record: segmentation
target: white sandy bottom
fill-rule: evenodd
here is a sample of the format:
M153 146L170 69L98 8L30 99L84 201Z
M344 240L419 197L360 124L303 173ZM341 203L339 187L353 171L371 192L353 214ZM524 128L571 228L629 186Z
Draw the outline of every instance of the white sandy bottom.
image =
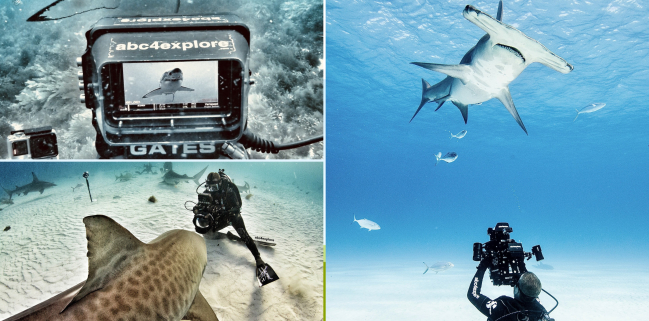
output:
M16 204L6 207L0 214L0 227L11 226L10 231L0 232L0 320L34 306L86 279L88 266L86 252L85 228L82 221L85 216L99 214L108 215L144 242L149 242L163 232L172 229L194 230L191 222L193 214L182 207L185 200L196 201L195 185L192 181L173 187L158 184L160 175L144 175L127 182L95 179L90 182L95 203L90 203L85 186L73 193L62 188L47 190L42 195L36 194L14 197ZM312 196L318 192L313 190L309 198L292 186L255 184L254 179L246 178L252 184L261 186L250 191L255 195L249 200L243 199L242 213L248 231L251 235L275 239L276 247L258 247L262 257L279 274L280 280L260 288L256 283L254 259L245 244L227 239L206 240L209 261L199 288L220 320L321 320L323 315L322 222L322 202ZM153 194L159 201L154 204L146 201ZM57 182L59 186L76 186L77 180L68 184ZM221 232L236 232L230 226Z
M467 299L467 290L476 269L468 264L436 274L430 271L423 276L424 265L419 269L401 266L391 267L375 264L335 267L334 262L329 261L327 272L327 319L339 321L350 320L483 320L487 319ZM558 320L616 320L635 321L646 320L649 313L649 276L646 272L646 265L637 264L630 266L598 266L573 264L561 266L561 270L538 270L528 265L528 269L538 275L545 289L558 299L560 304L550 316ZM513 296L513 289L509 286L493 287L486 272L482 293L493 299L501 295ZM556 304L553 299L542 292L540 299L548 311Z

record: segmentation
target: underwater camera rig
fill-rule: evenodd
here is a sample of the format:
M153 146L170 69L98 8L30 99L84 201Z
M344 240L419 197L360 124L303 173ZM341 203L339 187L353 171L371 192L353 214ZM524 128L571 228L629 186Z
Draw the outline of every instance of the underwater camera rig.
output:
M473 261L487 260L493 285L507 285L514 286L524 272L527 272L524 261L526 257L528 261L534 255L537 262L544 259L540 245L532 246L532 252L524 252L522 244L510 239L509 235L513 230L508 223L497 223L494 228L488 228L487 233L490 237L489 241L485 243L473 243Z
M198 196L198 201L191 210L195 216L192 221L195 227L196 233L204 234L215 228L219 218L222 214L226 214L224 208L218 208L218 205L213 202L213 196L209 193L199 193L198 190L206 182L204 182L195 189ZM228 175L224 173L224 169L219 169L218 172L222 180L232 182ZM185 209L190 210L186 207L187 203L194 203L188 200L185 204Z
M85 53L76 62L83 69L79 73L79 89L83 91L80 99L93 113L92 123L96 131L95 149L103 159L121 156L128 158L226 158L249 159L248 148L267 153L277 153L281 150L300 147L323 140L323 135L291 144L281 145L259 138L247 128L248 109L247 104L250 86L254 84L249 67L250 55L250 30L237 16L231 14L141 17L113 17L100 19L86 34L87 44Z

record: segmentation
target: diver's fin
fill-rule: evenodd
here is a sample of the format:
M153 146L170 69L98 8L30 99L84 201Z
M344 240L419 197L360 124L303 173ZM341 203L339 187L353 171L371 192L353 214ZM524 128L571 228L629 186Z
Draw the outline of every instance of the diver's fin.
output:
M500 93L496 96L507 109L517 122L523 130L524 130L526 134L528 134L526 129L517 111L512 99L509 91L507 87L505 87Z
M464 17L471 22L482 29L490 35L491 41L495 44L500 44L515 48L520 52L525 60L530 62L538 62L561 73L569 73L574 67L568 63L562 58L553 53L537 41L529 37L522 32L511 26L507 25L470 5L467 5L463 12Z
M263 263L256 267L256 271L257 279L259 283L260 288L261 287L268 284L273 282L279 279L279 278L275 272L271 267L271 266L266 263Z
M412 117L410 121L411 122L415 117L424 105L430 101L425 95L426 91L427 90L432 87L428 82L423 79L422 80L422 88L423 86L422 93L422 99L420 104L414 115Z
M580 113L579 110L576 109L577 113L577 115L573 121L573 122L576 121L576 120Z
M197 185L201 185L200 184L199 180L203 174L206 170L208 166L205 167L205 168L198 173L192 177L192 179Z
M463 104L455 101L453 101L453 104L461 111L465 124L467 123L468 119L468 105Z
M209 304L199 290L197 291L192 304L186 314L181 320L202 321L219 321Z
M412 62L412 64L434 71L439 72L460 80L465 85L467 80L473 72L473 71L469 65L462 64L456 65L437 64L431 63Z
M503 5L502 0L499 3L498 9L497 12L497 16L496 18L497 20L502 22L503 10Z
M161 95L162 95L162 90L161 88L157 88L157 89L151 91L142 97L143 98L148 98L152 96Z
M126 229L113 220L103 215L96 215L92 216L88 216L83 219L86 229L88 268L88 276L86 282L76 295L70 302L61 312L90 293L101 289L110 282L113 277L120 274L123 269L127 268L134 259L144 256L144 243L139 240Z
M176 90L179 91L193 91L195 90L187 87L181 86Z

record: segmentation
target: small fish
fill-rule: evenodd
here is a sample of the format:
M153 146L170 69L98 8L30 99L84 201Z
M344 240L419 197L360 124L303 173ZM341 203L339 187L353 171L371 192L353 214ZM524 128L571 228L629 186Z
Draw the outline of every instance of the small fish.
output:
M451 137L449 138L454 138L461 139L466 136L467 132L466 130L463 130L456 135L452 134L452 132L449 133L451 133Z
M122 197L118 196L114 196L113 199L119 199Z
M360 225L360 228L364 228L368 229L368 232L372 230L379 230L380 228L380 226L376 223L372 221L365 219L356 220L355 215L354 216L354 221L351 223L356 222Z
M427 266L428 265L424 262L422 262L426 265L426 271L422 274L424 274L430 269L436 272L436 274L439 272L447 270L455 266L450 262L438 262L430 266Z
M456 160L458 156L457 153L453 152L451 152L447 153L444 157L440 156L442 155L440 151L439 153L435 155L435 156L437 160L435 166L441 160L447 162L447 163L451 163L455 161Z
M10 229L11 227L10 226L6 226L4 230L5 231L11 230Z
M84 186L82 184L78 184L74 187L70 187L74 190L72 191L75 192L75 189Z
M580 110L578 110L576 108L577 114L577 115L573 121L574 122L581 113L591 113L601 109L606 106L606 103L596 103L585 106Z
M244 197L248 200L250 200L253 195L254 194L249 194Z

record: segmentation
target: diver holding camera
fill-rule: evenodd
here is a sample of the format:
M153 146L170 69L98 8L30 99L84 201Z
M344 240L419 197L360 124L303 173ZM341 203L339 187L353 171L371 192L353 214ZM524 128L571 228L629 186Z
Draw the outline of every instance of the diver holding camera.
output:
M256 268L256 273L260 286L262 286L275 281L279 278L271 267L262 260L259 252L255 243L246 230L244 222L240 211L242 203L239 190L229 177L225 174L223 169L219 169L219 172L213 172L209 174L204 184L206 188L203 192L198 194L198 198L199 202L194 206L192 210L194 214L193 223L197 232L201 234L214 233L230 225L234 228L255 258Z
M532 253L524 252L521 243L517 243L508 237L512 230L508 223L498 223L495 228L488 228L489 241L485 243L474 243L473 256L473 261L480 261L475 274L468 289L467 298L481 313L488 317L487 321L555 321L548 316L556 306L549 312L539 303L538 296L542 291L553 297L543 289L540 281L534 273L528 272L525 266L524 259L529 259L534 255L537 261L543 260L543 256L539 244L533 247ZM501 296L493 300L480 293L485 271L490 269L490 277L494 285L510 285L514 287L514 297Z

